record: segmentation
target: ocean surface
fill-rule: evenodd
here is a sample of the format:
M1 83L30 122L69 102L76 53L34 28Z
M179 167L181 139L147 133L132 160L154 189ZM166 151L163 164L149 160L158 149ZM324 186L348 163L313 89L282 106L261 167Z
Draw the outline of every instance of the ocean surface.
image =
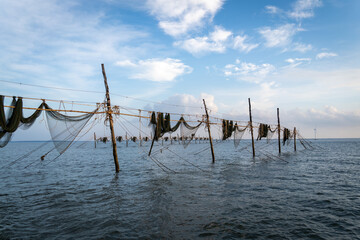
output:
M256 142L257 158L251 158L251 148L248 140L243 140L235 150L233 142L215 142L216 163L212 165L209 143L191 144L185 149L177 143L156 143L151 159L146 156L149 149L149 142L140 147L130 141L128 148L123 142L117 146L121 171L115 175L111 144L98 143L96 150L93 142L78 142L57 159L57 151L51 151L42 162L39 158L53 147L52 142L45 144L41 142L11 142L4 148L0 149L0 239L240 239L360 239L360 139L331 139L312 141L313 149L306 149L298 142L298 151L294 153L292 144L283 147L283 152L279 157L276 141L268 144Z

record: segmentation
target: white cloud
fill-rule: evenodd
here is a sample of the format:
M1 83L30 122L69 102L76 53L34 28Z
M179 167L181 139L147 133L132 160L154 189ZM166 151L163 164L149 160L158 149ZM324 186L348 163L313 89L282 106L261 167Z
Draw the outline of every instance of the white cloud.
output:
M223 0L177 0L173 1L163 0L147 0L147 6L149 9L151 14L157 18L159 22L159 27L163 29L166 34L176 37L187 33L198 28L203 26L206 22L210 22L216 13L220 9L223 4Z
M293 24L286 24L274 29L273 29L269 27L265 27L260 29L259 32L266 41L265 45L268 47L283 47L288 45L292 42L292 38L298 31L303 30L298 28Z
M310 18L314 16L314 9L322 6L322 1L320 0L298 0L292 5L292 9L289 11L284 11L275 6L269 5L265 6L266 11L271 14L277 14L284 15L284 13L287 17L299 20L306 18Z
M266 5L268 6L265 6L266 11L271 14L276 14L280 12L281 11L278 7L270 5Z
M305 62L310 63L311 59L312 58L289 58L284 61L290 63L290 67L295 67Z
M295 42L291 48L292 51L304 52L308 51L312 49L312 45L310 44L296 43Z
M320 59L332 57L339 56L335 53L331 52L323 52L321 53L320 53L316 55L316 59Z
M215 30L207 36L192 38L181 41L178 41L174 43L175 46L179 46L189 52L195 55L203 54L207 52L211 52L224 53L227 48L231 48L239 50L243 52L248 52L257 47L259 44L254 44L246 43L247 37L246 35L242 36L239 35L234 37L232 32L225 29L219 26L215 26Z
M174 43L175 46L179 46L191 53L197 55L195 54L200 54L206 52L216 52L220 53L225 52L226 48L226 43L229 38L232 34L232 32L226 30L221 27L217 26L216 26L214 31L207 36L193 38L182 41L178 41Z
M247 36L245 35L243 36L236 36L234 39L233 48L245 52L249 52L255 48L259 46L259 44L254 44L246 43Z
M225 66L224 71L225 76L230 77L228 76L233 76L240 80L243 80L252 82L259 83L265 79L269 74L275 70L275 68L273 65L266 63L265 64L257 65L252 63L242 62L238 60L237 59L236 64L229 64Z
M321 0L297 0L293 6L293 10L290 12L288 14L289 17L297 19L308 18L313 17L314 15L314 8L322 6L322 4Z
M115 64L118 66L123 67L136 67L136 64L129 60L125 60L121 61L117 61Z
M305 44L297 42L293 43L293 38L295 34L301 31L304 31L304 29L296 26L295 24L286 24L276 28L264 27L259 30L259 32L265 40L265 46L268 47L282 47L284 52L285 51L293 51L304 52L308 51L312 49L312 45L310 44Z
M218 107L215 103L215 96L205 93L201 93L199 97L194 96L189 94L177 94L173 95L162 101L159 104L149 105L144 108L147 109L163 112L174 113L174 112L178 113L199 114L201 117L205 113L203 107L203 98L205 101L210 114L214 114L218 111Z
M179 76L190 73L192 72L192 68L188 66L183 63L178 59L167 58L165 59L153 59L141 60L136 63L134 63L129 60L119 61L115 63L117 66L124 67L128 67L132 69L132 73L129 77L133 79L139 79L148 80L156 82L170 82L175 80Z
M79 6L82 2L66 1L45 1L40 4L36 0L18 1L2 1L2 5L7 7L1 8L0 21L0 52L1 58L0 63L3 67L0 71L0 75L9 79L24 79L20 81L41 85L49 85L61 87L69 87L83 89L102 87L102 83L98 81L98 74L101 70L99 63L103 62L107 66L120 57L134 56L144 51L143 44L144 39L148 36L146 32L139 31L127 25L108 22L104 24L104 14L100 12L85 12ZM62 92L61 96L65 98L80 99L87 99L91 97L71 92ZM42 97L53 96L57 89L40 93ZM23 88L25 92L29 88Z

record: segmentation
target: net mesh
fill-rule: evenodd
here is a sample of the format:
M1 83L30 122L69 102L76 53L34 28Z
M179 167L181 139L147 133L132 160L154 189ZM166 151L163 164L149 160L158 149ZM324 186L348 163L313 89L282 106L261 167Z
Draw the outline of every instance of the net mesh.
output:
M96 113L97 109L91 113L88 113L76 116L70 116L54 111L45 103L45 107L46 111L47 121L50 132L51 137L55 147L60 154L64 153L71 144L79 134L94 114Z
M273 131L269 125L267 136L266 139L267 137L267 143L271 143L270 142L273 137L273 136L277 130L277 129L276 127Z
M195 137L195 135L198 130L202 124L202 122L201 122L197 125L192 127L185 122L181 122L180 127L180 139L183 146L185 148L188 146Z
M235 123L234 131L233 136L234 134L234 146L236 149L239 145L241 140L249 125L249 124L244 127L245 128L241 128L236 124Z
M0 148L5 147L11 139L13 133L20 127L23 129L27 129L32 126L32 125L41 113L44 103L42 103L34 113L28 117L24 119L23 108L23 103L21 97L13 97L11 105L8 109L6 115L4 108L4 96L0 95Z
M204 121L199 121L198 125L193 126L189 125L185 119L182 116L172 128L171 125L170 114L166 113L164 118L164 113L158 112L156 117L155 112L152 112L149 125L151 129L151 135L154 140L157 141L166 134L170 134L175 133L178 135L177 140L186 148L195 137L196 132L200 127Z

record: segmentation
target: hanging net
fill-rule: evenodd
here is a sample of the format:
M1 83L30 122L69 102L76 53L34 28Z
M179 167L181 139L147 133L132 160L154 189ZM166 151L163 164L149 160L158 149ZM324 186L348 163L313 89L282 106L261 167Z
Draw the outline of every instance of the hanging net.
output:
M201 126L202 122L195 126L191 126L181 117L179 121L181 121L180 126L180 135L181 135L180 139L183 146L185 148L188 146L195 137L195 135L200 126ZM183 121L180 120L183 119Z
M260 123L259 126L258 131L258 135L257 140L261 140L261 138L267 137L270 126L266 124Z
M234 130L234 145L236 149L239 145L241 140L249 125L249 124L245 126L245 127L241 129L237 124L238 123L235 123Z
M270 143L270 141L275 133L277 129L276 127L273 131L271 128L269 124L268 128L268 132L266 137L267 139L267 143Z
M222 131L223 135L222 140L225 140L231 137L232 133L234 130L234 126L233 121L225 120L225 118L222 122Z
M290 130L286 128L284 128L283 133L283 145L285 145L286 141L288 145L290 143L289 140L290 138L291 140L292 136Z
M6 114L4 108L4 96L0 95L0 148L5 147L11 139L13 133L20 127L23 129L26 129L32 126L32 125L41 113L44 103L42 103L32 115L26 118L24 117L23 110L23 106L22 97L17 97L19 98L13 97L11 105Z
M172 127L171 128L171 123L170 114L166 113L164 118L164 113L158 112L157 115L153 112L152 112L149 125L152 129L152 136L155 141L158 141L164 134L168 133L170 134L176 132L179 128L180 130L180 136L178 136L178 141L186 148L189 144L194 138L197 131L203 122L201 120L198 125L194 126L189 125L183 117L180 118L176 124Z
M49 127L51 137L55 147L60 154L64 153L71 144L79 134L94 114L96 113L98 109L94 110L93 112L80 115L76 116L69 116L65 114L62 114L58 112L53 110L45 103L44 106L46 111L48 127Z

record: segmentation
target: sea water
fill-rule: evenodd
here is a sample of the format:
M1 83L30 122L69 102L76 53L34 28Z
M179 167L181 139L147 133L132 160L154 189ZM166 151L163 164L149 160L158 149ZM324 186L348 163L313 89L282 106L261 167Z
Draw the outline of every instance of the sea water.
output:
M53 147L52 143L32 142L11 142L0 151L0 239L239 239L360 239L360 139L334 139L313 141L314 150L304 149L298 141L298 151L294 153L292 145L283 147L283 153L279 157L276 140L267 150L256 145L257 157L252 159L251 147L248 140L243 140L237 149L232 142L214 142L216 162L212 164L209 143L191 144L185 149L177 143L156 143L151 158L147 157L150 143L143 143L142 148L131 142L128 148L121 142L118 149L120 172L115 175L111 144L98 143L96 149L93 142L76 143L57 159L57 151L51 151L42 162L39 158Z

